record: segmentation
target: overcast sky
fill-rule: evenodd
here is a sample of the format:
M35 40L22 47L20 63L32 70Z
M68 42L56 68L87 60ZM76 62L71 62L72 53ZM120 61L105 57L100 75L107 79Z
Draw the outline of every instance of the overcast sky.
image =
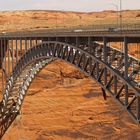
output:
M1 11L14 10L23 10L36 9L53 10L59 10L76 11L85 11L89 12L90 11L100 11L108 9L117 9L115 5L119 5L119 1L121 0L0 0L0 9ZM140 9L140 0L122 0L123 9Z

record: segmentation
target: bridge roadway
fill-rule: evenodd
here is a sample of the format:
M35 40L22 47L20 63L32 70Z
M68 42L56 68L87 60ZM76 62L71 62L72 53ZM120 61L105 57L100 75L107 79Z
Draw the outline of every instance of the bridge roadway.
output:
M41 30L26 31L16 32L6 32L0 33L0 37L15 37L15 38L19 36L20 37L55 37L53 36L60 37L77 37L75 36L81 37L79 36L86 37L90 37L88 36L97 37L104 37L102 36L110 37L114 37L118 38L126 36L127 37L139 37L140 35L140 29L126 29L115 31L109 31L108 29L98 30L87 30L85 29L81 30L67 29L63 30L65 29L45 29Z
M140 61L137 59L129 55L128 52L129 43L140 43L140 31L131 31L114 32L102 31L71 31L71 30L63 32L61 30L53 31L54 30L49 31L39 31L12 33L1 33L0 38L1 58L2 80L2 93L3 97L2 101L0 105L0 137L2 137L15 119L19 112L21 108L27 90L32 81L40 70L48 64L57 59L63 60L76 67L83 72L99 83L101 87L105 98L106 92L110 93L115 100L122 108L128 112L135 122L140 123ZM111 42L123 42L123 52L112 47L107 44Z

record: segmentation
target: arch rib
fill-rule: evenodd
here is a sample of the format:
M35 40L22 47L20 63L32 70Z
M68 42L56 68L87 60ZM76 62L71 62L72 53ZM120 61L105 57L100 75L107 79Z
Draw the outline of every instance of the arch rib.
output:
M0 123L1 131L0 136L2 137L5 132L14 120L16 116L17 116L23 102L25 96L25 92L35 76L34 75L44 66L52 61L56 59L60 59L65 61L73 65L92 78L97 81L100 85L104 93L106 91L110 93L114 98L130 115L138 124L140 121L140 115L139 111L140 107L138 104L140 96L140 91L129 79L125 79L124 74L119 71L118 66L114 67L113 62L115 59L114 55L118 53L113 50L109 51L112 52L111 63L108 62L111 60L105 62L101 55L103 50L100 47L98 50L94 48L95 50L94 55L88 52L76 47L65 43L54 41L48 41L37 45L31 48L22 56L13 70L12 74L7 84L5 95L1 104L0 115ZM23 83L22 81L19 88L19 92L15 93L13 92L14 86L18 80L20 76L24 76ZM125 94L125 86L127 85L129 89L128 98L128 103L126 106L125 102L126 98ZM22 75L24 70L25 75Z

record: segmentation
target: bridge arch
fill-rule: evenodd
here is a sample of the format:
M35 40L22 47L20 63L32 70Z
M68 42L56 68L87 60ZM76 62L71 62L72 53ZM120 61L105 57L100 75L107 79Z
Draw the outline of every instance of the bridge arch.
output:
M123 77L122 73L121 73L116 69L110 65L106 63L100 58L72 45L65 43L54 41L48 41L41 43L29 49L20 59L14 69L12 73L13 73L8 82L6 89L5 94L3 98L1 109L1 113L2 115L0 116L1 120L1 136L2 136L14 120L18 113L21 107L28 88L38 71L40 71L42 68L56 59L60 59L65 61L73 65L86 74L95 80L99 83L103 90L108 92L130 113L133 118L139 121L139 117L140 117L137 111L135 104L137 104L137 100L139 99L139 90L128 80ZM13 91L14 84L15 84L20 81L19 92L17 91L18 92ZM128 96L128 90L130 90L130 94ZM129 104L125 104L127 99L128 103ZM18 78L21 76L22 80ZM128 87L129 89L126 88Z

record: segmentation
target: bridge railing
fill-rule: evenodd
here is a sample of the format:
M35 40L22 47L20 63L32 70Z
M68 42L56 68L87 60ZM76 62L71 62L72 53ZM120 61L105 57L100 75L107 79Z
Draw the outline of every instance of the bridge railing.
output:
M116 24L106 24L98 25L82 26L78 27L80 26L66 28L50 29L37 30L31 31L13 32L6 32L0 33L0 37L14 37L16 38L17 36L22 37L42 37L40 36L45 37L47 36L45 35L52 36L50 35L54 36L70 35L86 35L84 34L92 35L99 34L101 35L106 34L110 35L111 34L139 34L140 32L140 23L127 23L123 24L121 26Z

